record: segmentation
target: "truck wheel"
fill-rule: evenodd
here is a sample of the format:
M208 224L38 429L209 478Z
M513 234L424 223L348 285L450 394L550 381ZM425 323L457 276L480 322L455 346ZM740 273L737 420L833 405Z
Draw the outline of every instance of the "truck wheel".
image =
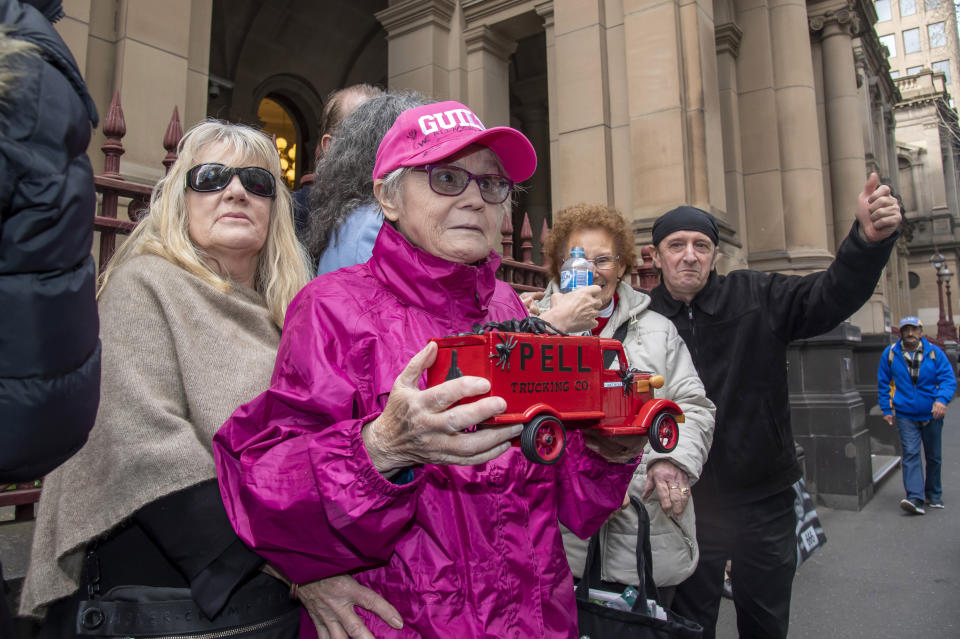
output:
M649 430L649 441L652 449L657 452L662 453L666 453L671 451L676 447L679 435L679 430L678 425L673 415L669 413L660 413L654 419Z
M565 430L563 424L557 419L550 415L540 415L531 420L524 428L521 434L521 449L525 456L532 462L545 465L551 465L555 463L561 458L565 448Z

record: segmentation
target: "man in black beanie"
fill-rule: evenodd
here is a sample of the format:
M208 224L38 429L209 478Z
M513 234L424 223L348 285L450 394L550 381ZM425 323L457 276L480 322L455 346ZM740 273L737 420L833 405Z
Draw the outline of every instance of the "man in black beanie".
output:
M661 216L653 226L653 262L661 271L661 283L651 292L652 308L671 319L686 342L709 398L717 405L715 434L709 456L692 491L697 508L697 538L700 549L699 565L693 575L677 587L673 609L704 626L704 638L714 638L726 560L731 559L735 578L734 594L740 637L786 638L792 582L797 564L793 483L802 477L793 442L788 399L786 352L789 342L829 331L861 307L871 296L896 239L901 217L900 207L888 188L872 173L858 199L855 222L828 269L802 277L746 270L733 271L725 277L715 272L719 235L717 222L708 212L684 205Z

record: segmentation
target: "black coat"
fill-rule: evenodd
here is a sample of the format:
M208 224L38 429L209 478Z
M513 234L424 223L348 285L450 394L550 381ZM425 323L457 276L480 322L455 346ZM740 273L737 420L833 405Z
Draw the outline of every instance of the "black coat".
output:
M95 294L95 266L90 254L96 201L91 166L85 152L98 116L72 55L47 18L60 14L60 2L34 2L43 12L16 0L0 0L0 17L9 37L37 45L37 53L12 57L19 76L0 90L0 304L0 482L39 478L81 448L93 424L99 400L100 358L99 330Z
M708 281L689 306L672 298L662 283L653 290L651 308L671 318L688 347L707 394L717 407L714 441L694 492L698 509L718 505L754 502L786 489L801 476L792 434L787 377L787 347L792 340L811 337L827 332L858 310L871 296L898 234L874 245L861 240L856 223L827 270L802 277L737 269L725 276L712 272Z

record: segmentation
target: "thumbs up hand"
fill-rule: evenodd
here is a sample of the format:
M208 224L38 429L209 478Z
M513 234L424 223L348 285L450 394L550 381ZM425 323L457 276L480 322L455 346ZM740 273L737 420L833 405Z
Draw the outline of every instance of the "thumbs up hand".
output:
M902 219L899 203L891 193L889 186L881 183L876 172L870 174L862 192L858 197L856 218L859 222L861 238L868 242L874 243L884 240L896 231Z

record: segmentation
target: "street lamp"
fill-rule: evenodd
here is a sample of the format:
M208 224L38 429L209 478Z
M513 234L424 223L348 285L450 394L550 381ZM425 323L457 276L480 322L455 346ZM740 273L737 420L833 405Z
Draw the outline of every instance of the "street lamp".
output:
M937 250L929 259L937 274L939 317L937 328L937 340L942 341L948 340L956 341L957 332L952 319L952 303L949 282L953 275L946 263L946 258ZM946 283L947 303L945 308L943 297L943 287Z

